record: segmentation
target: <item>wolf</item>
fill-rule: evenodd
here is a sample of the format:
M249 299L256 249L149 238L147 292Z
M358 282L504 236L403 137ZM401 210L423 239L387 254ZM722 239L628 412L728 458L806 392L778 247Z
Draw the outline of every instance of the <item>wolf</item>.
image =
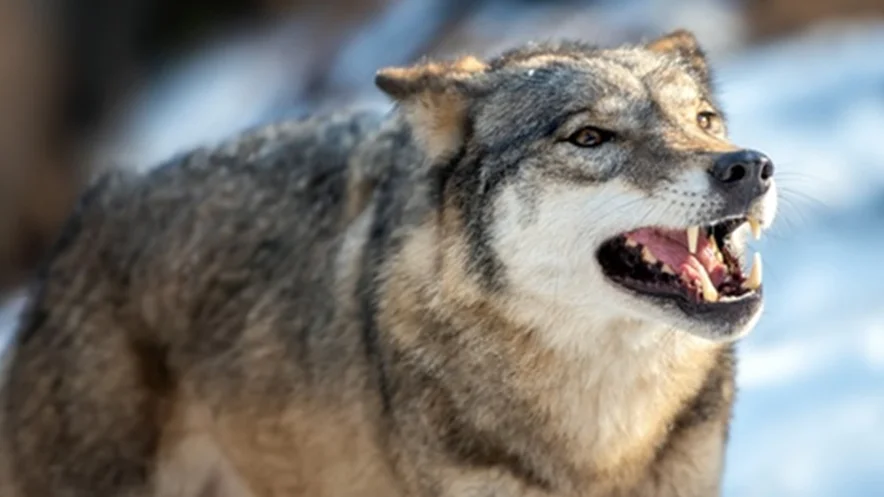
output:
M777 205L773 162L764 154L732 144L712 88L708 63L695 37L683 30L640 44L603 49L576 41L528 44L486 60L469 56L380 70L375 84L396 102L390 114L348 111L262 126L218 146L195 150L145 174L110 172L87 191L42 268L5 364L0 452L5 497L610 496L705 497L718 495L734 392L734 342L753 328L763 309L761 259L747 256L747 241L771 225Z

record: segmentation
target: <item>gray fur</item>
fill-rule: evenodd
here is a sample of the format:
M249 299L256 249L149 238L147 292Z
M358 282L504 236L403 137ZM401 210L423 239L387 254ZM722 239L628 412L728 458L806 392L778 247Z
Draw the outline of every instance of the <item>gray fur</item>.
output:
M703 167L717 138L687 129L694 116L675 117L658 99L673 84L696 94L698 106L713 104L696 62L677 52L635 47L606 51L577 44L524 48L483 64L474 61L388 72L379 80L400 102L391 116L343 113L257 129L215 150L196 150L142 177L116 172L87 192L41 274L11 356L3 393L0 459L14 497L379 496L716 496L733 393L732 348L676 330L630 349L620 339L647 333L639 320L617 318L608 328L586 324L597 350L581 357L550 344L559 326L539 326L514 311L518 280L499 234L505 193L518 192L520 229L533 229L552 192L579 190L619 179L650 197L682 170ZM623 149L578 149L563 142L569 132L586 123L617 128ZM607 96L625 103L614 113L595 106ZM456 110L437 120L435 104L440 101Z

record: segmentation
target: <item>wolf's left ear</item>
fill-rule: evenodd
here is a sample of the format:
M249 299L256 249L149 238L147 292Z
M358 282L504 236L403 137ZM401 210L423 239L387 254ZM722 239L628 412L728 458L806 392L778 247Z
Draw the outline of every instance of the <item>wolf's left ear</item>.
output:
M705 54L700 47L697 39L692 33L684 29L680 29L665 35L647 44L646 48L651 51L672 56L676 58L696 74L704 83L708 81L709 71Z
M450 62L427 62L408 67L385 68L378 72L375 79L376 85L399 103L400 110L411 126L416 139L431 159L438 159L454 152L462 144L467 123L470 99L480 92L482 75L487 71L488 66L474 57L469 56Z

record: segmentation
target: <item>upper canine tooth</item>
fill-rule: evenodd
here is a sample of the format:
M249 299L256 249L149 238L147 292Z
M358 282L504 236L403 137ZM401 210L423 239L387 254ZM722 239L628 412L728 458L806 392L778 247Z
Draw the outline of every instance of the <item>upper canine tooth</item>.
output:
M760 253L756 252L754 255L753 262L750 274L741 286L745 289L752 290L756 290L761 286L762 280L762 262Z
M691 226L686 230L687 234L687 238L689 251L692 254L696 253L697 246L699 233L699 226Z
M639 243L635 240L631 238L627 238L625 243L627 247L631 247L629 248L636 247L638 244Z
M750 227L751 232L755 240L760 240L762 232L762 227L760 221L753 217L748 217L747 221Z
M718 302L719 298L719 294L717 290L713 284L708 274L705 270L698 271L701 281L702 293L704 300L711 302Z
M657 261L656 257L652 254L648 248L649 247L643 247L642 252L642 256L645 261L651 264L655 264Z

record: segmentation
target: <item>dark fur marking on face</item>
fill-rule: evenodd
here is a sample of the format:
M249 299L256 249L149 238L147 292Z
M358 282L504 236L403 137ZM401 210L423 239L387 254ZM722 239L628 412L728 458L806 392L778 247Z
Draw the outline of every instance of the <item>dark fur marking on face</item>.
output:
M488 211L492 190L496 183L488 179L482 164L482 154L470 157L467 152L474 137L474 116L468 115L464 132L464 139L458 150L444 165L434 167L431 173L431 183L432 201L439 208L443 208L445 196L451 196L455 206L461 213L469 244L471 269L478 272L480 281L488 290L499 289L501 283L500 279L503 267L491 248L488 230Z
M440 177L446 180L445 188L449 189L455 201L455 205L462 213L468 237L472 271L480 275L480 279L489 291L499 290L503 284L504 268L491 247L489 229L494 199L505 182L519 173L522 161L528 151L524 146L540 139L549 139L572 114L585 110L561 111L568 101L562 101L560 105L551 105L538 113L537 108L531 108L532 119L515 123L505 131L496 131L490 136L485 136L481 146L470 146L474 136L472 125L475 116L470 116L465 141L466 148L456 155L457 162L450 162ZM557 80L568 81L572 76L566 67L550 68L537 68L532 76L516 79L514 88L509 88L507 92L529 91L528 86L536 90L555 86ZM557 95L558 91L551 91L551 96ZM533 55L519 54L528 58Z
M451 187L454 191L454 200L462 215L470 251L470 271L479 275L479 279L488 291L497 291L502 288L503 266L491 247L489 229L493 195L504 176L500 173L487 176L483 170L484 153L480 152L478 155L468 158L455 171L450 181Z

